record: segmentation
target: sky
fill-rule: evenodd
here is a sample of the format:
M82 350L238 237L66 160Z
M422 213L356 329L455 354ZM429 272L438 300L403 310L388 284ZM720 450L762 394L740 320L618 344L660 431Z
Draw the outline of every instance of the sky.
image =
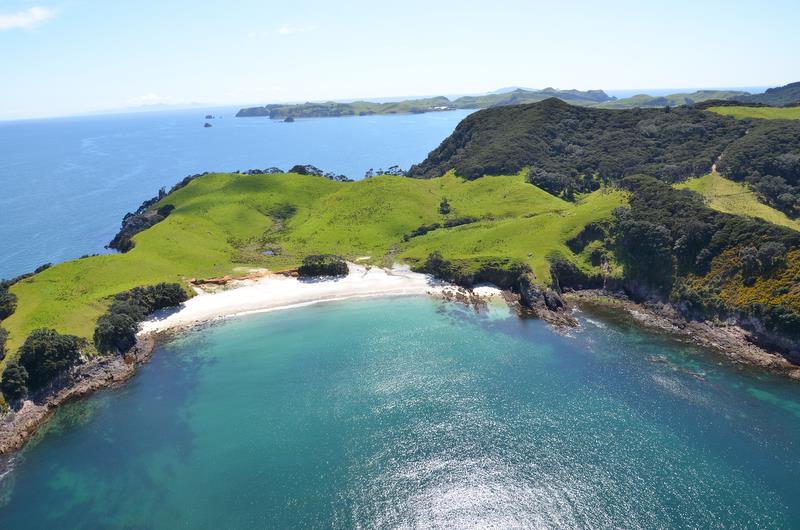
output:
M603 89L775 86L800 80L800 0L724 1L530 1L333 1L177 0L0 0L0 119L67 115L153 104L173 105L191 103L226 105L353 98L478 93L509 86Z

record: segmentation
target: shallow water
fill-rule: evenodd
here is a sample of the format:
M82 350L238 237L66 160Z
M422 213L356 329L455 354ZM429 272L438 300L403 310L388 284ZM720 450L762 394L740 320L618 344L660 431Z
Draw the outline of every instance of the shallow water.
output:
M800 389L797 384L765 374L734 368L714 355L604 315L580 315L583 328L566 337L555 333L540 321L518 319L499 306L477 314L460 306L422 297L337 302L240 318L184 335L160 348L132 382L60 409L44 435L21 454L12 473L1 484L0 528L269 528L432 527L436 528L593 527L787 528L800 526L796 489L800 472Z
M225 108L5 122L0 122L0 240L0 278L16 276L46 262L56 262L102 251L118 229L123 215L157 193L162 186L170 187L187 175L208 171L229 171L276 166L286 170L296 164L313 164L325 170L361 179L369 168L387 168L395 164L405 168L424 159L470 111L458 111L413 115L302 119L290 124L263 118L233 118L236 108ZM223 117L212 120L213 128L203 128L205 113Z

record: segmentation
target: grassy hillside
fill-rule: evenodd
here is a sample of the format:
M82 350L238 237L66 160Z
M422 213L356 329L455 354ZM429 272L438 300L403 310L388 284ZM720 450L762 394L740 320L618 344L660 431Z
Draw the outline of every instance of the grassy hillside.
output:
M675 186L681 189L689 189L698 193L703 197L707 205L720 212L759 218L774 224L794 229L800 231L800 220L791 219L783 213L761 202L756 194L743 184L732 181L723 177L719 173L715 172L702 177L690 179Z
M756 94L737 97L736 100L746 103L751 103L764 104L774 106L778 106L795 105L800 103L800 82L795 82L780 87L776 87L768 89L762 94Z
M614 109L624 109L637 107L646 108L655 108L669 106L691 105L691 104L714 100L728 100L748 94L746 92L738 91L729 91L702 90L689 93L679 93L662 96L652 96L645 94L640 94L630 97L602 103L595 105L599 108Z
M571 204L526 183L524 175L490 177L468 182L449 174L437 179L421 180L385 175L357 182L335 182L316 176L289 174L258 175L208 174L164 198L154 209L169 203L176 207L164 221L134 236L135 247L128 253L91 257L58 264L11 287L18 298L18 310L1 325L10 331L9 346L14 351L33 328L47 327L84 337L91 337L95 322L110 302L110 296L138 285L241 273L256 267L275 269L298 265L305 255L332 251L350 258L369 255L375 263L387 258L421 259L438 249L448 258L470 260L488 253L516 258L531 265L543 282L550 281L545 256L554 249L577 261L582 268L590 267L581 256L574 256L564 244L589 222L610 217L612 209L625 203L623 192L598 191ZM442 228L404 242L404 236L421 226L469 216L478 222L453 228ZM441 199L446 198L452 211L446 216L439 213ZM264 255L265 250L273 251L276 255Z
M731 116L738 119L785 119L796 120L800 119L800 107L759 107L737 106L718 106L714 107L709 107L707 110L726 116Z

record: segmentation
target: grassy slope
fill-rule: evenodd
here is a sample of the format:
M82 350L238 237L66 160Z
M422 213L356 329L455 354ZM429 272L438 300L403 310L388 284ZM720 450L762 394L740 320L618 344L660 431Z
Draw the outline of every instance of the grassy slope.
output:
M726 100L746 94L746 92L736 91L724 91L703 90L690 93L679 93L662 96L652 96L645 94L640 94L630 97L602 103L595 105L600 108L613 109L623 109L637 107L661 107L667 104L671 106L676 106L712 100Z
M760 119L800 119L800 107L759 107L737 106L722 106L718 107L709 107L707 110L723 115L730 116L739 119L755 118Z
M609 216L612 209L626 201L622 192L594 192L576 205L557 198L525 182L524 176L492 177L466 182L450 174L437 179L423 180L384 176L353 183L339 183L315 176L214 174L199 178L162 201L176 206L169 218L135 237L136 247L129 253L92 257L59 264L11 288L19 299L17 312L2 323L11 333L9 347L15 350L32 329L44 326L90 338L95 322L115 293L143 284L236 273L251 267L281 268L298 264L305 255L321 252L336 252L350 258L369 254L376 263L390 252L408 259L422 258L435 249L452 259L474 258L488 253L518 258L531 264L540 278L548 278L545 257L552 249L571 255L563 242L577 234L586 223ZM402 236L421 225L444 221L438 210L442 197L447 197L452 209L450 217L471 216L483 219L480 223L449 229L441 229L403 243ZM285 203L296 207L296 213L285 223L276 222L272 214ZM280 248L279 256L263 256L263 248ZM579 257L574 257L583 268L589 266Z
M689 179L675 187L689 189L702 195L709 207L721 212L760 218L774 224L800 230L800 220L792 220L783 213L763 203L758 199L757 195L744 185L725 178L715 172L699 178Z

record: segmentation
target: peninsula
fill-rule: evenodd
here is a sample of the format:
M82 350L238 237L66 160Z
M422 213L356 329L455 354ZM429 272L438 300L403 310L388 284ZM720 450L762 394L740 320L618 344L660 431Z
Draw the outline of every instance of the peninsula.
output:
M28 396L39 402L52 398L87 366L99 373L134 351L137 331L153 332L224 316L334 298L436 292L441 282L469 289L487 283L504 290L521 308L561 325L571 325L570 305L609 297L667 317L674 330L736 330L726 349L746 360L797 378L800 345L800 235L797 222L800 183L800 123L791 107L771 107L766 120L763 106L689 105L676 108L613 110L571 105L554 98L535 103L491 108L471 114L425 159L403 175L379 175L356 182L300 164L287 173L277 169L192 175L127 216L115 245L122 253L93 256L41 268L34 273L3 282L0 288L3 358L2 391L12 407ZM351 263L345 280L318 285L290 278L298 274L347 274L344 259ZM735 353L753 342L761 353L745 356ZM177 304L180 311L160 312Z

